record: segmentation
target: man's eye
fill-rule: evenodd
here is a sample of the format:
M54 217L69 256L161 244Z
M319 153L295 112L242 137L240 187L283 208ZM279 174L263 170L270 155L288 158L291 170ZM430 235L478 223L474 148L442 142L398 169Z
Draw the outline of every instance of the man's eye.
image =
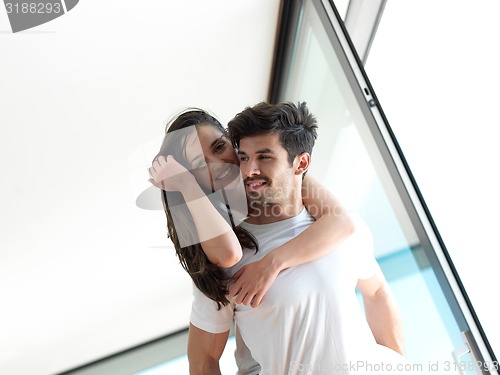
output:
M240 156L239 159L241 161L247 161L248 159L248 157L244 156Z

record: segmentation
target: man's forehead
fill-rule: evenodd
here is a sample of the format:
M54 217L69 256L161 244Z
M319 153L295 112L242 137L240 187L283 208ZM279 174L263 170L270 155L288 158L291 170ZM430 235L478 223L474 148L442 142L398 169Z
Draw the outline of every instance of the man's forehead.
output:
M281 143L278 132L272 132L246 137L242 138L239 143L239 152L250 153L261 152L265 151L270 152L280 152L281 150L285 150Z

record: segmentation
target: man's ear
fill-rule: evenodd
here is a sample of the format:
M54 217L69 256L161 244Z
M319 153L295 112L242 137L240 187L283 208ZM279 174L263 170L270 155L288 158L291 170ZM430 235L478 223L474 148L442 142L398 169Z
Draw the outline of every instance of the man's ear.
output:
M297 175L301 175L305 173L308 169L310 165L311 157L309 153L305 152L304 152L296 156L296 163L295 174Z

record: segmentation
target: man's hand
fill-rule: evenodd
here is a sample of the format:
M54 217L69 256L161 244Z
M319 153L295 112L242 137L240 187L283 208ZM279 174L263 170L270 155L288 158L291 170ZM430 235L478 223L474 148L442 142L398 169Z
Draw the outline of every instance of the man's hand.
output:
M259 306L264 296L276 278L279 272L278 268L274 266L271 258L265 257L262 259L247 265L246 265L236 272L231 280L231 286L229 290L229 294L236 297L235 302L255 307Z
M182 191L183 188L196 182L194 177L186 168L176 161L172 155L168 155L166 159L163 155L159 155L154 161L152 165L149 169L149 172L152 178L148 181L155 186L166 191Z

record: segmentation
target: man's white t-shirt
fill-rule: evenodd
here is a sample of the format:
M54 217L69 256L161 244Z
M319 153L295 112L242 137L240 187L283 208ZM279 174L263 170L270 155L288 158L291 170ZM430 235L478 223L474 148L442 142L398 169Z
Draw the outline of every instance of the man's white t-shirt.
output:
M271 374L350 374L349 366L363 358L376 344L355 293L357 280L371 277L378 266L373 255L372 239L368 230L363 230L364 225L358 223L354 234L330 254L314 261L284 270L279 274L258 308L235 303L234 299L218 311L216 303L204 295L195 287L191 318L191 323L202 330L213 333L225 332L230 329L234 318L242 338L255 359L261 366L260 375ZM227 270L230 276L243 266L260 259L272 250L295 237L312 224L314 220L305 209L300 214L292 218L269 224L257 225L242 223L243 227L253 234L259 243L259 251L245 250L240 262Z

